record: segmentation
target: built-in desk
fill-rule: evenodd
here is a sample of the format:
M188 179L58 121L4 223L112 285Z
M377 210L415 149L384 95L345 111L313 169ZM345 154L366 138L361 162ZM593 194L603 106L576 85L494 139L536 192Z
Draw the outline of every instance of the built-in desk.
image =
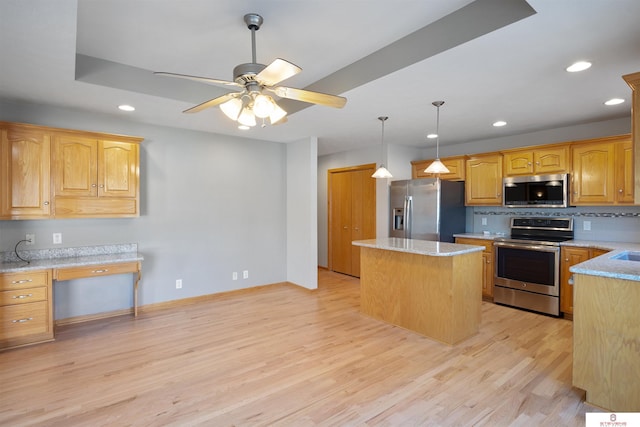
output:
M35 343L54 340L53 315L53 282L130 273L134 274L133 285L133 315L138 316L138 287L141 276L141 265L143 258L137 251L137 244L128 244L49 250L21 251L21 256L30 262L15 261L10 253L4 253L0 263L0 349L10 348Z

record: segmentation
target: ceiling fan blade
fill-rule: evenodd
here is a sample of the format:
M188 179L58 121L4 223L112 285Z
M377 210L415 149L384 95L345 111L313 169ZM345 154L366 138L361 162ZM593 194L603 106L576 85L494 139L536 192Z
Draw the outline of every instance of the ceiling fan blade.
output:
M301 72L303 70L294 64L280 58L278 58L269 64L269 65L256 75L256 79L263 85L272 86L293 76Z
M244 86L235 82L217 79L181 74L165 72L154 72L155 75L158 75L172 77L186 79L190 80L197 81L209 84L227 86L231 86L243 88Z
M300 89L279 86L274 88L266 88L271 90L280 97L290 99L316 104L337 108L341 108L346 104L347 100L346 98L339 96L327 94Z
M182 112L187 113L196 113L208 108L221 104L239 96L242 93L238 93L232 92L234 93L229 93L207 101L188 109Z

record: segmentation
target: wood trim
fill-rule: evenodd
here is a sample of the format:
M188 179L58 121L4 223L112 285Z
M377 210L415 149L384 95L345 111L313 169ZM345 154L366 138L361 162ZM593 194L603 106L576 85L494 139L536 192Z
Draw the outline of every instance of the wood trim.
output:
M67 129L24 123L10 122L0 121L0 127L10 128L15 126L35 131L40 131L50 133L62 133L99 139L110 139L115 137L119 141L133 143L140 143L145 139L142 137L117 134L91 131L87 131L74 129Z
M55 320L54 323L55 327L63 326L91 321L104 319L126 315L130 315L134 312L134 308L126 308L128 309L123 309L99 313L69 317L70 318L59 319Z

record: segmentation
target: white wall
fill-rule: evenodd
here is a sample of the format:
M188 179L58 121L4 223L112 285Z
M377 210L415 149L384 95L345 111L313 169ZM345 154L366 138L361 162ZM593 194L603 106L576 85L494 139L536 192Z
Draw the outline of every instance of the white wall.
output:
M317 138L309 138L311 139L287 144L287 280L309 289L317 289L317 199L316 195L317 187Z
M61 231L64 247L136 242L144 258L139 300L142 305L285 281L289 274L304 287L315 287L316 262L308 262L318 248L311 230L315 230L315 181L316 172L315 141L294 143L289 154L287 145L245 138L240 138L130 122L113 116L45 106L0 101L0 120L31 123L66 128L136 135L146 138L141 145L141 217L129 219L96 219L0 221L0 250L9 252L26 233L36 233L36 249L53 247L50 234ZM131 307L131 276L111 276L89 280L61 282L56 285L56 319ZM305 261L288 271L288 243L298 252L305 254ZM292 196L299 204L293 207L287 205L287 172L302 183L291 186ZM249 270L249 278L232 281L232 271ZM183 279L183 289L175 289L175 279ZM248 135L259 135L259 130ZM288 219L293 221L289 228Z

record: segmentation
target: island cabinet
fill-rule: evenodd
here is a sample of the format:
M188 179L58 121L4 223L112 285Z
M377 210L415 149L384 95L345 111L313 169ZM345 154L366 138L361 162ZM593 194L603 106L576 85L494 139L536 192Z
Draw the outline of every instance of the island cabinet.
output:
M572 145L571 205L598 205L633 204L633 150L630 135L617 136L584 141Z
M51 213L50 192L50 136L42 130L18 126L7 123L0 122L0 219L32 219L49 217Z
M493 300L493 286L495 270L493 240L456 237L454 243L461 244L483 246L484 248L482 255L482 288L482 297L486 300Z
M503 151L504 176L534 175L543 174L548 174L567 173L569 165L569 144L555 146L546 146L523 150Z
M450 243L396 238L384 238L353 242L361 248L360 310L364 314L450 345L454 345L478 333L480 321L482 300L480 288L477 284L477 277L482 273L480 247Z
M456 156L454 157L442 158L441 162L449 169L450 173L439 174L439 177L444 180L461 181L465 181L465 164L466 156ZM412 179L421 178L434 178L436 174L425 173L424 170L432 163L434 159L428 160L412 161Z
M24 345L53 340L52 289L52 280L50 270L33 271L16 273L0 273L0 349L16 347Z
M469 158L466 163L465 204L469 206L484 205L502 205L502 199L503 158L501 154L494 153L485 155L475 155Z
M593 248L561 246L561 253L560 290L560 309L566 318L572 318L573 314L573 275L570 271L570 268L575 265L604 254L608 252L608 250Z

